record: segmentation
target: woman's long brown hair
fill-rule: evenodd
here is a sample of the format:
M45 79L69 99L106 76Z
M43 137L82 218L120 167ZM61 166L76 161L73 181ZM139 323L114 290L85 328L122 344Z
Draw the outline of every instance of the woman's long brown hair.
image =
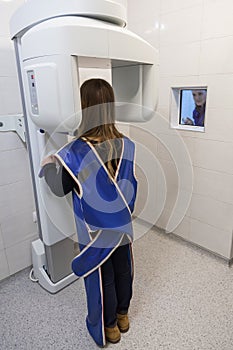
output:
M123 134L118 131L115 125L115 101L113 89L109 83L102 79L91 79L84 82L81 87L82 121L77 131L77 136L100 142L106 141L108 144L108 160L106 165L111 176L114 177L114 169L111 161L118 161L112 159L113 154L117 154L114 142L110 141L116 138L122 138Z

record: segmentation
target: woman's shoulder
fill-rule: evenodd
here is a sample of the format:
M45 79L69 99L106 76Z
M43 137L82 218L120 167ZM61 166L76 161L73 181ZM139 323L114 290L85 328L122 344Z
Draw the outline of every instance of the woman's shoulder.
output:
M76 153L83 153L87 147L86 142L79 138L75 138L66 144L57 152L59 154Z
M124 134L123 140L124 138L124 142L128 144L128 145L135 146L135 144L133 140L129 137L125 135Z

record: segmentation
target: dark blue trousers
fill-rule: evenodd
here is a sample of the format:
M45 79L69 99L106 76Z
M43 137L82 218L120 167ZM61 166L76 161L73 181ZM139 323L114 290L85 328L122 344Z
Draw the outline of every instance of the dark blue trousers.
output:
M104 323L105 327L114 327L117 322L116 313L127 314L132 294L132 277L130 264L129 257L129 244L124 244L116 249L112 254L108 260L101 266L102 276L103 293L104 303Z

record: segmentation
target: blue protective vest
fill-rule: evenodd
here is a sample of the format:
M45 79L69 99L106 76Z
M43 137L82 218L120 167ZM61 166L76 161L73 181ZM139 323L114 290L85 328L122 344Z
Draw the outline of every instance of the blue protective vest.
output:
M84 277L87 299L88 314L86 320L87 327L92 337L99 346L105 346L105 340L103 310L103 294L102 289L101 266L110 256L121 243L126 234L131 243L133 240L133 232L131 216L134 209L137 187L137 182L134 175L134 159L135 147L133 142L125 136L122 140L122 150L115 177L110 179L107 168L92 144L84 140L78 139L66 145L57 152L56 156L77 183L80 191L73 190L73 203L74 213L77 230L80 253L72 260L72 269L75 274L80 277ZM132 253L130 248L129 253L132 268Z

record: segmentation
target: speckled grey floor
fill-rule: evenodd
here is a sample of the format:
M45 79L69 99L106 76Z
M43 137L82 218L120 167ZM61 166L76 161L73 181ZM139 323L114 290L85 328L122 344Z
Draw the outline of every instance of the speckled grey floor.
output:
M226 262L184 242L173 236L168 236L152 230L134 244L135 266L134 294L130 310L131 327L128 333L122 335L121 343L115 344L108 344L107 349L136 350L233 350L233 269L228 267ZM31 350L46 350L50 349L63 350L93 350L98 348L92 340L85 327L86 305L84 288L82 279L77 281L55 295L51 295L45 291L36 283L32 283L28 278L29 268L0 283L0 350L18 349Z

